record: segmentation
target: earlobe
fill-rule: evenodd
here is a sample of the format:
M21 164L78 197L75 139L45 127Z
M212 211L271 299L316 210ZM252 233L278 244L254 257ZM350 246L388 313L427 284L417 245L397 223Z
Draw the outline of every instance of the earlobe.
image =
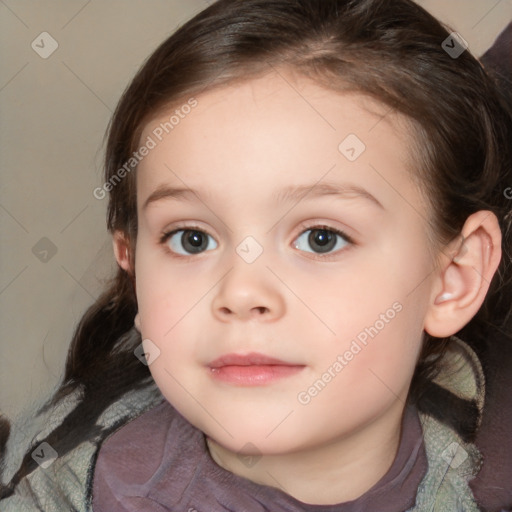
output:
M138 311L134 319L134 325L136 330L140 333L141 333L141 324L140 315Z
M464 327L476 314L484 301L486 295L501 258L501 233L496 215L489 211L479 211L468 217L461 232L462 236L450 244L443 254L438 277L432 289L433 293L432 302L426 314L424 330L434 337L447 337L454 334Z
M130 248L129 243L126 239L125 235L119 231L115 231L113 238L113 248L116 260L119 266L130 274L132 273L130 258Z

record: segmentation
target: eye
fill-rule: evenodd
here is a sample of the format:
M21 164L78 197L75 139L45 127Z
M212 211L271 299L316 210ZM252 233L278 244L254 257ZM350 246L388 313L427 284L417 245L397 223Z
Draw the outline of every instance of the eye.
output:
M165 245L173 252L186 256L193 254L198 254L210 248L210 239L215 245L213 249L217 248L217 244L212 237L203 231L192 228L185 229L181 228L168 233L163 234L160 243Z
M330 253L334 250L338 251L353 243L351 238L341 231L336 229L325 226L314 226L303 232L297 239L294 245L295 248L318 254ZM305 244L313 248L313 251L309 251L303 247Z

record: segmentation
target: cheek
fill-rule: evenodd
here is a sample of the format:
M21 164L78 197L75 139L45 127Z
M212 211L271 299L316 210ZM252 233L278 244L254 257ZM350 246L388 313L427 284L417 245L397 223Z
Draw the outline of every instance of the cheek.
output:
M331 381L318 396L318 407L329 408L329 404L338 403L341 411L347 407L355 409L366 408L369 403L379 408L381 403L394 401L398 395L404 401L422 344L424 318L426 303L423 285L417 286L428 273L422 265L405 264L407 259L397 258L396 253L394 258L382 258L370 263L362 263L363 277L352 274L340 279L335 279L330 283L331 297L325 297L324 311L330 311L329 322L336 334L332 344L328 343L329 338L325 335L315 369L316 378L320 378L320 389L323 381ZM329 371L337 376L333 379L329 376Z
M315 284L311 280L311 302L319 316L336 334L331 338L342 346L357 336L363 342L371 337L371 332L381 337L394 330L418 333L418 325L422 325L422 316L423 304L417 303L420 298L418 294L411 294L422 272L413 267L408 271L401 260L395 257L394 259L381 257L366 261L362 259L350 268L350 272L334 275L329 279L323 279L324 285ZM325 333L328 338L329 332L325 328Z
M215 283L214 276L210 279L198 278L198 269L194 268L193 273L190 267L170 263L169 257L159 251L141 251L136 260L137 290L137 301L144 336L162 340L172 337L181 324L187 322L189 317L195 315L198 308L205 307L201 303L201 299Z
M357 344L361 347L357 362L359 366L357 372L371 381L372 385L388 387L388 391L398 394L406 389L407 382L412 375L421 346L422 336L421 321L415 321L415 306L408 303L400 303L399 312L389 309L370 325L364 328L355 339ZM362 337L366 341L363 343L359 342ZM390 315L391 310L396 314Z
M359 332L360 336L349 339L341 344L338 349L329 351L329 356L325 358L305 385L301 395L296 398L304 414L311 416L320 415L324 417L324 421L348 431L386 411L396 401L405 402L421 345L421 330L418 326L418 322L411 322L406 305L384 327L379 323L369 324Z
M169 265L165 258L152 251L145 252L142 248L136 259L137 293L138 310L141 318L141 332L143 340L149 340L157 347L158 355L149 367L152 376L163 395L180 411L189 411L191 406L190 397L184 390L183 386L189 389L191 363L196 362L198 357L196 344L191 342L199 337L203 327L193 320L199 315L206 315L205 307L206 302L199 300L205 293L203 280L185 272L178 267Z

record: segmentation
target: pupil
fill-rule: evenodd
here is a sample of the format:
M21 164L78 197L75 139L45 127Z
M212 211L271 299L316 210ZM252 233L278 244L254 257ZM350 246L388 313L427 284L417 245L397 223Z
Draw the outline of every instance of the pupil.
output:
M311 245L314 249L315 244L318 248L318 252L327 252L333 248L335 243L335 238L334 234L327 230L312 230L309 237L309 241Z
M189 252L200 252L196 249L200 249L206 245L201 232L195 231L185 231L182 236L182 242L185 249Z

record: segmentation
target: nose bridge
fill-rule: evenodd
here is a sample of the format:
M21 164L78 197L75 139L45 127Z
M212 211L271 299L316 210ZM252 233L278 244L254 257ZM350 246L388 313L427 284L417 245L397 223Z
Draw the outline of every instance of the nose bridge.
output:
M248 235L236 246L230 262L231 269L220 283L212 304L214 315L223 320L237 318L242 320L255 317L276 318L284 313L284 298L277 279L267 267L268 262L267 253L255 237Z

